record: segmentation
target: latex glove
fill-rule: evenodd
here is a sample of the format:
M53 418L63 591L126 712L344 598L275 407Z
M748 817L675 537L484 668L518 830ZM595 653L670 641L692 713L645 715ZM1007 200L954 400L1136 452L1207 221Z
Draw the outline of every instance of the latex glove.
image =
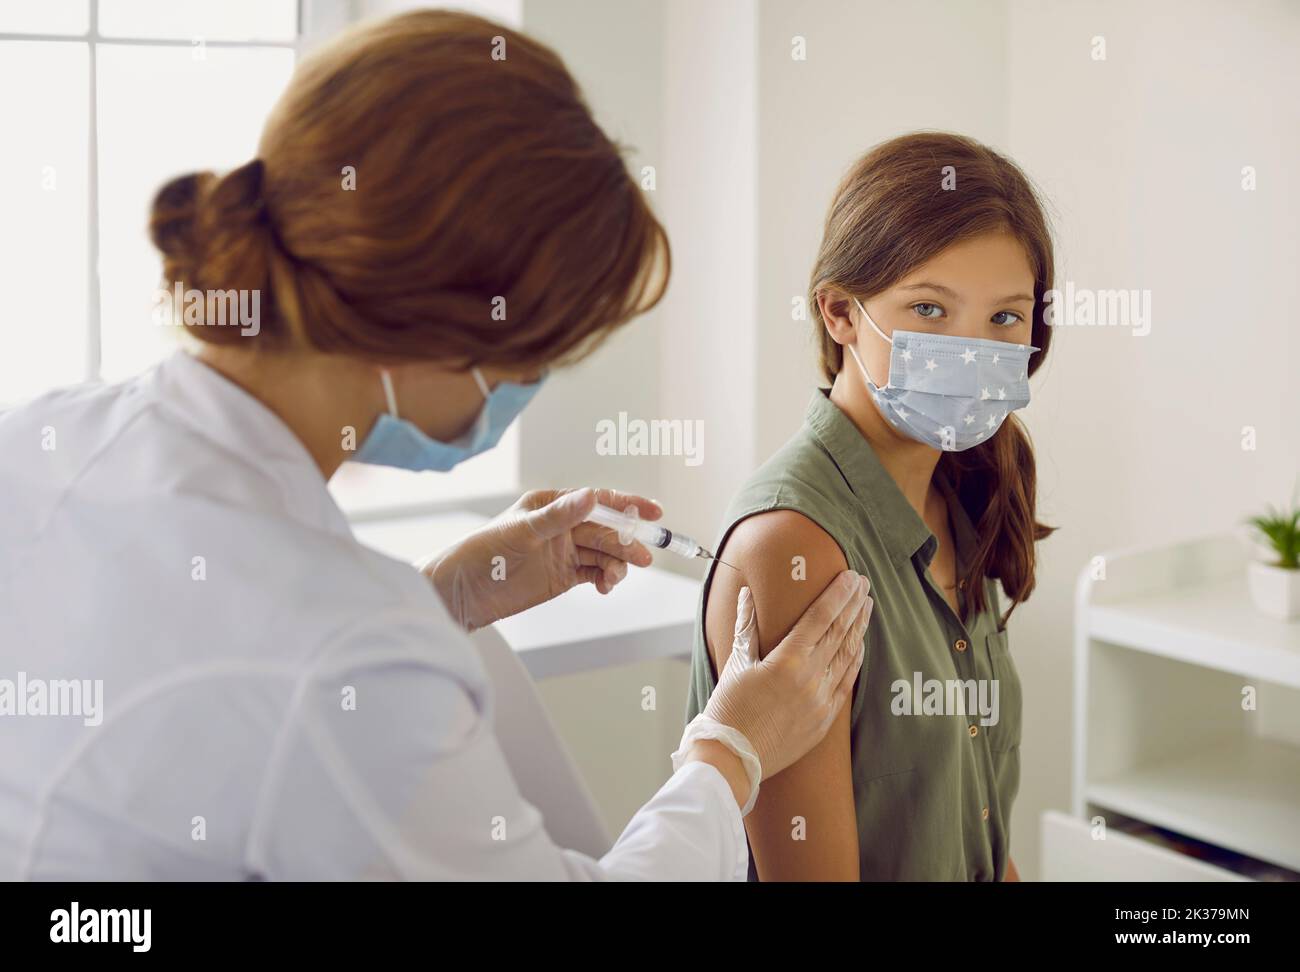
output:
M748 741L761 766L761 777L765 780L795 762L820 742L850 696L864 657L864 635L874 606L868 578L847 570L840 573L802 615L790 632L766 657L760 659L753 596L746 586L739 594L732 652L704 709L702 719L735 729Z
M601 594L608 594L626 575L629 563L644 567L653 562L649 550L641 543L621 544L616 530L583 521L597 502L619 510L635 504L644 520L657 520L663 512L652 500L611 490L586 489L530 491L498 517L421 566L454 619L471 631L546 601L582 583L592 583Z

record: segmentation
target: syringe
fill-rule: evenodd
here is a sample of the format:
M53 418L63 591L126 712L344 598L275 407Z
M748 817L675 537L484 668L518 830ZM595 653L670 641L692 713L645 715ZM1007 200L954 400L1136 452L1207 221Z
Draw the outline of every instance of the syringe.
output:
M667 550L688 558L717 559L711 552L691 538L640 518L638 509L632 505L622 512L598 503L588 516L586 520L617 530L621 544L629 544L634 539L650 546Z

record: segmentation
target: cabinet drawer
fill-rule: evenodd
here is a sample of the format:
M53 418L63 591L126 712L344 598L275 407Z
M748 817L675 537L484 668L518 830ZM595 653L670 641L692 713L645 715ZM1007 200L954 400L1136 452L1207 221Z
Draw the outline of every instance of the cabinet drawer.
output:
M1191 881L1244 881L1249 879L1235 873L1126 834L1109 826L1104 840L1094 840L1088 822L1058 811L1048 810L1040 817L1041 863L1042 879L1046 881Z

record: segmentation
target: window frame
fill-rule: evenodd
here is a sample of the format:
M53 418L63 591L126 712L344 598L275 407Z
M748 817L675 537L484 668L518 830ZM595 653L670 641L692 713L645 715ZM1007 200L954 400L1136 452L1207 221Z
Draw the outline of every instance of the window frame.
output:
M102 296L100 266L100 222L98 91L98 50L101 45L191 48L200 38L154 38L127 36L106 36L100 32L100 0L88 0L88 29L82 34L0 31L0 42L60 43L85 44L88 52L87 179L87 263L86 354L82 381L93 382L102 380ZM353 21L351 6L347 0L295 0L296 29L292 40L222 40L201 38L204 47L248 49L292 49L296 65L304 52L323 36Z

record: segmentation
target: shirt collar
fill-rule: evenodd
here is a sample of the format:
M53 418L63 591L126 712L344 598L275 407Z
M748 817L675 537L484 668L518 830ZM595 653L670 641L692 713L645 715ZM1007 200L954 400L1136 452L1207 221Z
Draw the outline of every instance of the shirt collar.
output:
M880 462L872 446L853 423L829 398L830 388L820 388L814 391L805 416L806 426L827 451L876 528L895 567L900 567L920 550L923 565L928 565L937 549L938 541L898 487L893 478ZM974 550L975 534L964 508L946 482L946 477L940 476L937 481L948 505L954 538L954 550L960 575Z
M232 455L232 461L253 468L276 484L281 501L278 513L318 529L351 536L349 524L326 487L325 478L304 445L278 415L251 394L186 351L177 351L144 377L154 395L169 404L199 434Z

